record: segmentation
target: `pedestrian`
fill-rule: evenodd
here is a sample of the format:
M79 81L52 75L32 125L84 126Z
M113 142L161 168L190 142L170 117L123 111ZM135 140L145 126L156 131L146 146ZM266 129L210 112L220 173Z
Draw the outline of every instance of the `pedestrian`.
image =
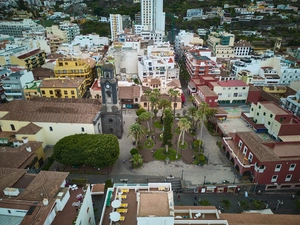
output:
M194 202L194 206L197 206L197 204L198 203Z
M197 196L195 194L194 196L194 200L197 200Z
M250 201L251 202L254 200L251 198Z
M180 195L178 195L178 200L180 200Z
M238 200L238 203L237 203L240 208L241 205L239 201Z

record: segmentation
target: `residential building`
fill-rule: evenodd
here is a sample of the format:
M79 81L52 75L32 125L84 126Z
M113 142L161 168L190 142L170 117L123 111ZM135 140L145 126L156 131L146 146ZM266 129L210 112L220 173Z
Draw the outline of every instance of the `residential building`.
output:
M180 31L175 38L175 46L174 44L176 56L180 59L183 57L185 51L194 46L203 46L203 39L200 38L197 34L184 31L185 30L180 30Z
M62 29L57 25L53 25L50 27L46 27L46 33L48 38L49 35L53 35L58 37L64 41L62 42L68 42L68 31L64 29Z
M42 50L38 48L35 49L28 50L24 50L24 51L18 53L11 56L10 57L10 63L14 65L18 65L27 68L27 70L31 70L38 67L42 66L45 62L46 55L45 51Z
M241 104L245 104L247 100L249 89L249 85L245 84L243 81L237 80L227 80L229 81L224 81L210 82L208 86L209 88L215 92L218 96L218 104L220 105Z
M2 167L11 168L26 169L28 173L38 173L46 158L45 157L44 150L41 142L29 141L27 137L23 137L23 141L20 141L15 138L9 138L1 137L3 151L0 152L0 162ZM7 143L13 142L12 147Z
M183 19L190 20L188 21L195 19L200 19L202 17L203 13L203 9L199 8L195 8L197 9L188 9L186 15L187 16Z
M4 65L11 64L10 57L14 55L24 51L28 51L28 47L27 46L23 46L19 47L20 46L10 44L6 44L5 46L5 50L0 51L0 65Z
M37 98L33 98L29 101L24 100L12 101L6 104L0 104L0 113L1 117L0 121L2 125L1 128L3 132L9 132L12 134L16 134L31 124L40 129L32 129L30 134L22 135L27 136L29 141L35 141L42 142L44 147L54 145L62 138L66 136L83 133L94 134L102 133L101 121L99 117L99 112L101 108L101 104L98 100L86 99L46 98L41 97Z
M159 183L137 184L117 184L115 183L113 187L109 188L106 193L101 217L98 225L108 225L113 222L117 223L119 222L125 225L161 224L170 225L179 224L177 225L196 224L224 224L222 225L236 224L238 219L240 224L245 224L253 220L253 213L241 213L237 214L231 213L222 213L214 206L190 206L174 205L174 197L173 188L170 183ZM282 223L297 224L300 216L296 215L265 214L257 211L255 214L255 223L263 224L266 220L272 223ZM208 193L215 190L224 191L224 187L211 186L211 188L207 186L203 186L201 190ZM234 193L235 190L238 189L236 185L232 185L228 186L228 192ZM121 206L117 208L114 207L121 204Z
M55 77L84 77L85 79L84 84L85 82L85 87L86 89L92 84L93 80L93 73L92 69L89 64L84 62L82 59L72 58L58 58L55 65L54 70Z
M54 74L53 69L46 68L42 67L36 67L38 68L34 68L32 71L34 78L34 80L44 80L42 79L46 78L54 77ZM55 63L55 60L54 61ZM53 67L54 69L54 66Z
M148 46L147 51L147 56L143 56L139 57L138 62L138 76L141 81L149 76L155 78L161 78L162 80L175 79L179 79L179 67L177 63L174 58L174 51L171 47L169 43L163 43L163 44Z
M25 46L29 49L36 49L38 48L48 54L51 53L50 46L50 42L45 36L45 34L43 34L43 36L34 35L34 37L29 36L27 37L19 38L15 38L13 42L12 43L18 46Z
M218 58L233 58L234 56L234 43L235 37L233 34L222 32L221 33L211 32L209 36L208 37L207 43L209 48L211 49L213 56L217 57Z
M118 14L110 14L110 23L111 39L112 41L116 40L119 34L121 34L123 31L123 24L122 15Z
M257 191L260 190L278 190L276 189L285 190L299 188L300 186L299 180L300 176L296 169L300 162L299 149L300 140L299 135L294 138L290 136L283 142L274 142L267 136L260 136L252 131L248 132L238 132L232 135L232 137L227 137L223 138L223 149L228 160L232 163L235 170L240 176L248 177L255 186Z
M23 37L23 33L24 31L37 32L41 32L45 33L45 29L43 26L36 23L33 20L29 19L25 19L21 21L2 21L0 22L0 26L1 34L8 35L15 37Z
M190 91L190 92L194 92L198 85L201 83L200 80L201 77L206 77L206 76L215 78L219 77L221 72L219 67L217 63L210 57L212 52L208 49L204 48L205 49L201 48L194 47L185 53L185 64L188 74L189 72L190 77L190 81L188 87Z
M165 31L165 14L163 11L163 0L159 1L153 0L141 0L140 5L141 3L141 17L142 25L144 26L144 30L148 31L153 32L159 31L164 33Z
M47 39L48 39L50 43L49 42L50 48L50 53L54 54L55 53L56 53L59 47L64 41L61 37L55 35L49 34L47 34Z
M297 60L295 58L276 55L272 57L267 56L263 56L248 58L244 58L234 62L231 68L230 72L230 76L237 77L238 73L243 70L253 74L253 80L248 82L257 86L276 85L288 85L296 81L300 81L300 68L297 64Z
M263 101L256 104L252 103L251 108L249 114L242 113L242 119L246 121L248 125L256 131L261 133L264 132L277 141L284 140L288 136L296 135L300 135L299 127L300 123L300 119L291 113L272 102Z
M67 31L67 42L69 42L69 43L74 40L75 37L80 34L80 29L78 25L76 24L75 24L68 22L60 22L59 27L61 30L66 31Z
M196 105L197 106L202 102L208 103L209 107L217 107L218 105L218 95L213 91L208 88L210 87L204 86L199 86L198 89L197 94L192 95L195 97Z
M298 117L300 117L300 90L298 90L296 94L297 95L291 95L286 98L281 98L281 107L282 107L291 112Z
M253 47L250 43L245 40L239 40L239 41L234 43L234 56L237 57L248 57L252 55L253 53Z
M175 98L171 98L170 96L166 94L163 94L159 96L159 99L166 99L171 101L171 105L172 109L178 110L182 109L182 103L180 95L180 93L176 99ZM145 109L148 110L148 106L150 108L151 103L149 102L147 97L144 95L141 96L140 106Z
M53 98L83 98L86 93L87 89L85 83L85 78L83 77L58 77L56 78L47 78L43 79L39 87L40 93L42 97Z
M141 93L142 91L141 86L137 85L132 85L134 86L119 86L119 96L120 102L123 108L132 109L138 109L139 107L141 97Z
M25 98L23 90L26 84L27 83L33 81L34 79L32 72L25 69L15 68L11 68L11 72L6 76L4 76L1 80L5 93L6 98L9 102L15 99L25 99Z
M286 49L286 53L298 59L300 59L300 46L288 46Z
M28 100L34 97L41 97L41 95L39 89L40 86L42 82L42 80L33 80L33 81L26 83L24 89L24 95L26 100Z
M101 37L97 34L90 34L86 35L77 35L72 42L72 44L76 45L80 44L81 47L87 49L91 49L95 46L100 46L109 45L109 41L107 37Z

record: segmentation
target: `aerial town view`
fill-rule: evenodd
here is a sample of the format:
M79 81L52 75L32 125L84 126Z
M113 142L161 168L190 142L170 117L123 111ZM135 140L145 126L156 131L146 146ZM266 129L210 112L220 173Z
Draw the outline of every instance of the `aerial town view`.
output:
M300 2L296 0L225 0L0 0L0 225L238 225L300 225Z

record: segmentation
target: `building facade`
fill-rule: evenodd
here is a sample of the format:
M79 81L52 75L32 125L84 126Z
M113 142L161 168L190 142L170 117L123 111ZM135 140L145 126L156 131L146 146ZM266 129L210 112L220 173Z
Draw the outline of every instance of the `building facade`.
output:
M62 78L47 78L43 79L39 87L40 93L42 97L53 98L83 98L86 93L87 90L85 84L85 78L83 77L64 77Z
M300 90L298 90L296 94L297 95L293 95L286 97L288 98L281 98L281 103L280 105L287 110L292 112L292 113L298 117L300 117Z
M123 30L123 25L122 16L119 14L110 14L110 26L111 36L111 40L116 40L119 34L121 34Z
M0 22L0 26L1 34L8 35L15 37L23 37L23 32L27 31L34 32L40 32L45 33L45 29L43 26L36 23L30 19L25 19L21 21L2 21Z
M26 83L24 89L24 95L26 100L28 100L34 97L41 97L41 95L39 89L40 84L41 86L42 81L40 80L36 81L35 79L34 81Z
M92 85L93 79L94 78L92 69L89 64L84 62L82 59L72 58L58 58L55 65L54 70L55 77L61 77L59 78L68 77L84 77L85 79L84 84L86 89Z
M234 43L235 37L233 34L225 33L220 33L212 32L208 37L207 43L209 47L212 51L212 53L215 57L220 58L233 58L234 56Z
M141 20L143 27L143 29L149 31L154 32L159 31L164 33L165 31L165 14L163 11L163 0L159 1L153 0L142 0L140 1L141 7Z

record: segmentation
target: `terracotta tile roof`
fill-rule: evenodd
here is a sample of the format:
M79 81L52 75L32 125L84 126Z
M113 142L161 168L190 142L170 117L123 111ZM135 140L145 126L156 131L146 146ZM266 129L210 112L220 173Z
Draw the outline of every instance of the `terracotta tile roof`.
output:
M91 66L90 67L90 68L94 68L96 65L96 60L94 60L94 59L89 57L89 58L82 59L82 61Z
M44 198L48 198L50 200L54 198L56 196L59 189L62 184L67 177L69 173L65 172L44 171L42 169L35 177L33 180L24 191L20 193L20 195L16 197L17 200L36 201L43 201Z
M21 59L25 59L29 57L37 54L41 52L43 52L43 51L39 49L35 49L35 50L30 51L24 54L18 56L17 58Z
M99 100L93 99L77 99L73 98L68 99L54 98L46 98L38 97L30 100L15 100L10 102L6 104L0 104L0 111L8 111L9 113L2 117L2 120L13 120L35 122L46 122L69 123L92 123L94 118L101 108L101 104Z
M23 127L19 130L18 130L17 134L35 134L39 132L39 131L43 128L36 125L33 123L29 123L29 124Z
M122 99L132 99L140 97L140 87L136 85L134 86L119 86L119 98Z
M273 214L262 214L258 213L254 214L252 213L232 214L227 213L224 213L220 214L220 219L223 220L227 220L229 225L241 225L239 224L256 225L260 224L267 225L280 225L284 224L293 225L298 225L299 223L299 215Z
M56 60L57 58L61 58L65 56L62 54L50 54L48 55L47 55L46 59L48 59L51 60L49 59Z
M103 192L104 194L105 188L105 184L96 184L92 185L91 193L92 192L97 192L95 193Z
M248 86L246 83L241 80L229 80L227 81L220 81L216 82L221 86L226 87L243 86Z
M156 84L160 85L161 83L160 79L154 78L152 78L149 83L152 84L156 85L154 84Z
M181 88L181 84L179 79L172 79L168 84L167 82L167 86L170 87L176 87Z
M280 159L279 157L275 155L273 151L268 147L264 145L264 143L268 143L258 137L254 132L250 131L251 132L237 132L236 135L238 135L241 139L244 144L247 145L248 149L250 149L260 162L273 161L279 161Z
M151 88L146 86L142 86L142 89L143 93L149 90L151 90Z
M38 68L34 68L32 71L34 77L39 79L40 80L46 77L54 77L54 73L53 70L46 68L40 67L36 67Z
M28 143L16 148L6 147L2 147L1 151L0 152L0 165L4 167L25 169L26 166L36 157L35 150L41 146L43 142L28 142ZM26 147L30 147L31 148L31 152L26 151Z
M199 86L198 88L201 93L207 97L208 96L218 96L215 92L211 90L206 86Z
M67 78L45 78L42 82L40 86L40 88L50 88L54 87L61 88L76 88L80 86L85 79L84 77L71 77Z
M24 169L8 168L0 167L0 195L1 199L4 195L4 192L3 192L6 187L13 187L13 186L26 172L26 170Z

